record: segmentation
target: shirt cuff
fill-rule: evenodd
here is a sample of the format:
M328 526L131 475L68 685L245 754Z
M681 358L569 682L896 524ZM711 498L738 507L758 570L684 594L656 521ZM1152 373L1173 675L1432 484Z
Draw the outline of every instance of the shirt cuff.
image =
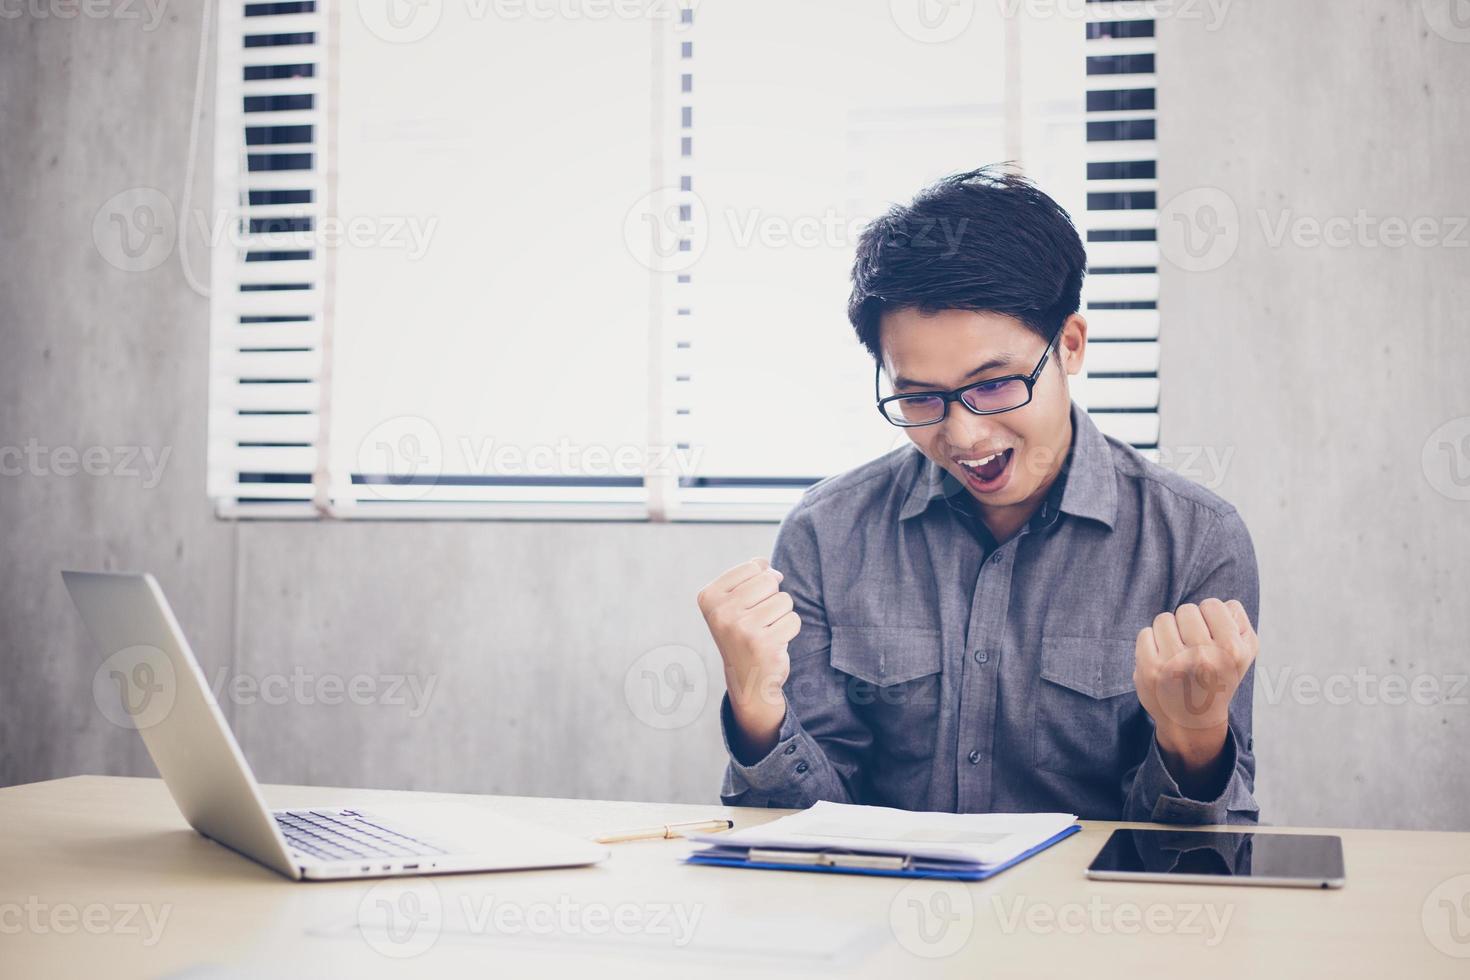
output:
M1257 807L1237 767L1238 748L1233 728L1227 728L1226 740L1222 750L1228 758L1229 775L1219 795L1214 800L1202 801L1185 796L1164 762L1155 736L1150 738L1148 753L1136 777L1136 786L1144 802L1153 801L1150 821L1177 824L1223 824L1235 822L1256 822Z
M742 763L733 750L730 734L735 723L727 693L722 700L720 712L721 734L729 761L721 793L722 798L727 805L782 805L780 797L797 798L802 797L801 784L813 775L810 762L817 750L815 743L802 727L788 704L779 730L776 744L764 757L750 764Z

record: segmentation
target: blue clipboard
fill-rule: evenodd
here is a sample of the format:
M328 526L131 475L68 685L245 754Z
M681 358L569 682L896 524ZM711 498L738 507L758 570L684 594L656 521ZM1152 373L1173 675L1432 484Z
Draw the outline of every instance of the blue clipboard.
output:
M1057 834L1004 863L985 867L957 862L917 861L896 856L821 852L792 850L779 852L791 855L792 860L770 860L780 849L743 848L747 853L746 857L737 856L729 849L714 848L693 853L684 860L688 864L772 870L914 878L934 878L967 881L985 880L1079 832L1081 825L1073 824ZM894 862L903 862L903 866L885 866L881 861L885 858ZM759 858L751 859L748 852L756 852Z

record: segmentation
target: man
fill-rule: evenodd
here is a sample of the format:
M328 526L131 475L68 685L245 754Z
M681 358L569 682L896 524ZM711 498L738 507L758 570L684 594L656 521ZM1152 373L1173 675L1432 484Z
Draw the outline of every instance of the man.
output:
M1065 210L1023 178L984 168L943 180L866 228L857 249L848 317L890 385L878 408L913 444L812 487L782 524L770 563L756 558L727 571L700 592L698 601L723 659L728 693L720 711L730 761L721 797L729 804L801 807L828 800L958 812L1063 811L1089 818L1199 823L1256 822L1251 709L1258 579L1251 539L1233 506L1103 434L1069 399L1069 378L1082 370L1088 325L1078 310L1086 254Z

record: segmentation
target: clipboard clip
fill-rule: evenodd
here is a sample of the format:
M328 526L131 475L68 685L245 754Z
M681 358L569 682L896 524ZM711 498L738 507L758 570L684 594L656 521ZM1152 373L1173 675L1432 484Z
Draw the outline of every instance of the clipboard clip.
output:
M797 866L847 868L871 870L902 871L911 869L911 858L897 855L877 855L846 852L804 851L776 849L749 848L746 860L756 863L767 863Z

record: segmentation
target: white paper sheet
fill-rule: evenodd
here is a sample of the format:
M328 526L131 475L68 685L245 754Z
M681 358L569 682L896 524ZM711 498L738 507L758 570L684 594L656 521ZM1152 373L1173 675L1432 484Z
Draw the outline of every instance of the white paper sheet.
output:
M1077 821L1076 815L1060 813L1030 813L962 814L914 811L822 801L803 811L751 829L711 835L690 835L690 840L727 847L746 847L849 851L962 862L986 867L1005 863L1060 833Z

